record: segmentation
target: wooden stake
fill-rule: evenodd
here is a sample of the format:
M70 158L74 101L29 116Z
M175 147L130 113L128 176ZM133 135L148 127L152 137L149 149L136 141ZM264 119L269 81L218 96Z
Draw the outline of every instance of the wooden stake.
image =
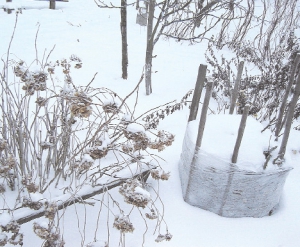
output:
M293 95L292 99L289 105L289 110L288 108L287 116L284 133L282 141L279 152L278 153L278 157L272 162L275 163L279 158L278 164L281 165L283 159L286 151L286 148L290 132L290 130L292 126L292 122L294 114L294 112L300 93L300 74L298 73L297 81L296 84L295 91Z
M243 113L239 128L238 133L237 139L235 145L232 158L232 163L236 163L237 161L238 154L241 143L243 136L245 128L248 115L249 111L249 105L245 105Z
M49 5L49 9L55 9L56 8L56 4L55 0L50 0Z
M189 118L188 122L195 120L197 116L198 109L201 96L205 78L206 78L206 73L207 65L200 64L198 71L198 74L194 92L191 106Z
M299 64L300 60L300 54L297 54L293 66L291 73L289 77L289 81L283 97L281 105L279 111L275 128L275 136L277 141L280 132L283 125L283 121L282 121L284 113L284 109L285 110L288 97L293 83L294 82L296 70Z
M194 170L196 169L198 153L200 149L203 137L204 130L206 121L207 112L214 84L213 82L209 82L206 87L206 92L204 102L202 108L201 114L198 131L197 139L194 153L189 173L188 182L186 192L184 196L184 200L187 201L189 195L192 189L191 181L193 176Z
M229 114L233 114L235 107L238 96L239 86L241 79L243 69L244 65L244 63L242 60L239 64L238 68L237 79L236 77L234 88L232 92L230 108Z

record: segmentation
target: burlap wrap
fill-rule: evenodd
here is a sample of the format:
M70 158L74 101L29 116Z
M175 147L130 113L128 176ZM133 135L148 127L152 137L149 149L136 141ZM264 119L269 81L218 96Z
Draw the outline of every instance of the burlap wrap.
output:
M191 172L190 181L189 180L191 165L196 145L192 142L187 130L184 140L181 157L179 164L179 168L184 200L191 205L210 211L225 217L261 217L271 215L278 206L282 192L286 177L292 168L286 167L271 170L256 172L239 169L239 163L233 164L223 160L201 150L196 153L198 153L194 167ZM189 184L189 193L186 195L188 182Z

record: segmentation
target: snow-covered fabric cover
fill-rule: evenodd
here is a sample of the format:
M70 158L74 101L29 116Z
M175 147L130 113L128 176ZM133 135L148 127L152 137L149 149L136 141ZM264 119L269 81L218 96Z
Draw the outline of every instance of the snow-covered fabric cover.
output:
M232 164L227 160L217 157L203 150L198 150L194 167L189 181L190 170L195 150L195 137L189 129L188 125L183 144L181 158L179 163L179 167L183 196L186 202L192 205L215 213L225 217L261 217L271 215L279 204L285 180L292 167L285 167L273 169L262 170L253 171L241 168L246 166L240 163ZM190 183L189 193L186 195L188 183Z

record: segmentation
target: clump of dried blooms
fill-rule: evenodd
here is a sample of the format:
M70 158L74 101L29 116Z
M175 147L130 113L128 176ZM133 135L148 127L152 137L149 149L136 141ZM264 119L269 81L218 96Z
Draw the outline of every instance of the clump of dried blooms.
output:
M39 210L43 205L43 203L39 201L33 201L29 198L28 197L24 197L23 200L22 205L23 207L27 207L32 209L35 210Z
M124 130L124 134L126 138L133 141L134 150L145 150L147 148L150 141L149 139L144 132L131 132L127 130Z
M169 233L165 234L166 235L159 234L155 241L157 242L161 242L165 240L168 241L170 241L172 239L172 235Z
M154 220L152 219L157 219L158 217L158 216L153 208L152 210L151 208L150 213L146 213L145 216L149 219Z
M108 103L103 105L102 107L105 113L118 113L119 111L118 105L114 102L110 102Z
M34 222L33 226L33 230L37 236L38 236L42 239L46 240L44 244L42 245L45 247L63 247L64 245L64 241L62 240L58 231L50 225L44 222L40 223Z
M147 192L144 188L143 190L143 186L139 180L135 179L129 179L124 183L123 183L119 190L119 191L124 197L126 202L135 206L145 208L149 201L151 200L149 192Z
M170 172L165 172L164 170L160 169L155 168L157 169L152 169L150 173L152 178L154 178L156 180L168 180L170 176Z
M55 216L56 212L57 214L58 207L57 209L57 204L54 202L46 202L45 205L45 214L44 216L49 219L52 220L54 220Z
M6 149L7 148L7 144L6 140L2 139L0 139L0 152Z
M114 227L123 233L127 233L135 231L134 230L133 224L130 221L128 216L126 215L121 214L116 216L114 221L113 226Z
M158 132L156 140L154 142L150 142L149 147L152 149L157 149L159 151L163 151L165 148L165 146L171 146L174 140L174 137L176 137L172 134L162 130Z
M73 94L74 95L67 98L69 100L71 104L70 108L73 115L73 116L77 117L88 118L92 113L92 108L91 106L92 100L91 98L87 96L85 92L76 92Z
M94 160L96 159L100 159L106 156L108 152L108 149L103 147L101 148L100 148L97 146L90 148L89 152L88 153Z

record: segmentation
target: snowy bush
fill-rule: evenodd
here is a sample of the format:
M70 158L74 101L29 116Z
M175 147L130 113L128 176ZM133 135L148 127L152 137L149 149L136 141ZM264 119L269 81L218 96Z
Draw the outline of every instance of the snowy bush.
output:
M175 136L166 131L146 128L147 124L144 120L137 121L126 103L126 99L131 96L142 81L142 77L136 88L124 99L120 98L118 94L106 88L93 88L90 82L86 87L74 85L71 75L72 68L78 69L82 68L82 60L73 54L69 59L28 66L25 61L10 61L10 67L6 67L7 74L1 76L0 149L0 179L1 203L7 205L0 215L0 220L2 232L0 238L0 247L8 243L22 244L23 235L18 232L21 224L44 215L47 220L34 222L33 229L36 235L45 241L43 246L64 246L64 241L60 234L61 220L62 214L61 209L78 202L84 203L85 199L100 193L110 194L101 203L108 204L107 200L117 203L122 213L122 202L117 202L109 192L109 188L120 186L120 192L125 198L125 202L136 207L156 209L155 213L157 224L161 225L163 214L158 213L155 203L147 189L144 178L152 170L160 167L157 156L150 153L149 149L161 151L167 146L171 146ZM127 216L114 214L115 218L113 225L122 234L134 231L134 227ZM106 246L105 242L94 241L86 246ZM157 174L161 180L167 180L169 173ZM57 82L53 75L65 77L63 83ZM12 73L15 79L14 83L10 84L8 78ZM48 196L53 194L61 196L54 198ZM10 220L4 220L9 216Z

